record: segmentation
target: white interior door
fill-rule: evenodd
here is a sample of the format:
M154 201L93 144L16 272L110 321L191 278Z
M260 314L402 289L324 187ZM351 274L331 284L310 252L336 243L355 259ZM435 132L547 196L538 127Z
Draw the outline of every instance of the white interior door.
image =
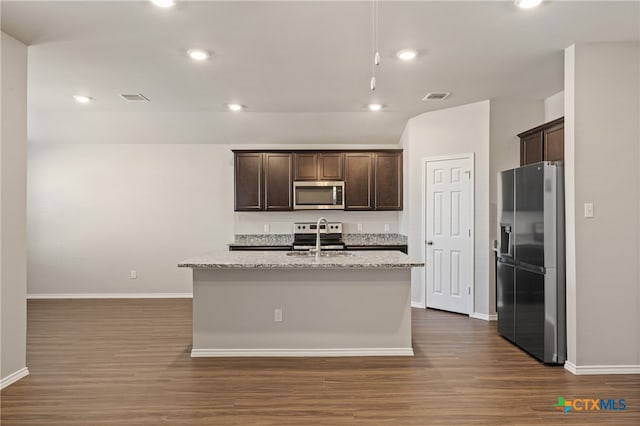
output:
M426 180L425 209L425 244L426 303L427 307L467 314L471 313L472 307L473 262L472 255L472 222L473 208L472 193L473 165L471 157L440 160L427 161L425 176Z

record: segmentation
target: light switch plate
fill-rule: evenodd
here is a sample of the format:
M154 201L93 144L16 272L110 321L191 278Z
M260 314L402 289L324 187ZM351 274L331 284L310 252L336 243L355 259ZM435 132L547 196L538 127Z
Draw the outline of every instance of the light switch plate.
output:
M584 206L584 217L587 218L593 218L594 216L594 208L593 203L585 203Z

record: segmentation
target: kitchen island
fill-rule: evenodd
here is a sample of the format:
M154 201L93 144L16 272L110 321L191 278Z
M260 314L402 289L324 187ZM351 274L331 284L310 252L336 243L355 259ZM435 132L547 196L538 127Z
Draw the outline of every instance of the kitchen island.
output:
M193 268L193 336L192 357L236 356L352 356L413 355L411 341L410 268L424 265L397 251L353 252L339 252L318 258L300 253L290 255L286 252L249 252L223 251L182 261L178 266Z

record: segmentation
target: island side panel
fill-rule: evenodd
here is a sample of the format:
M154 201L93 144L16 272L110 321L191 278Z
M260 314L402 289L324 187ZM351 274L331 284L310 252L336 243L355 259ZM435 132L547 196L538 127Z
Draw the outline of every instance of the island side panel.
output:
M193 356L217 356L376 355L412 355L411 340L410 268L378 269L260 269L212 268L208 269L194 269L193 324ZM277 307L283 310L283 322L274 322L274 311Z

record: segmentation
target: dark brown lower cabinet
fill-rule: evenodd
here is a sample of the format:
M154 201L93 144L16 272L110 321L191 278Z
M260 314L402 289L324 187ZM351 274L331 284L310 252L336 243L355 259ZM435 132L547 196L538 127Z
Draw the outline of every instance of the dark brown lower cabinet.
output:
M403 253L408 254L408 245L387 245L369 246L365 246L349 245L344 248L350 251L399 251Z

